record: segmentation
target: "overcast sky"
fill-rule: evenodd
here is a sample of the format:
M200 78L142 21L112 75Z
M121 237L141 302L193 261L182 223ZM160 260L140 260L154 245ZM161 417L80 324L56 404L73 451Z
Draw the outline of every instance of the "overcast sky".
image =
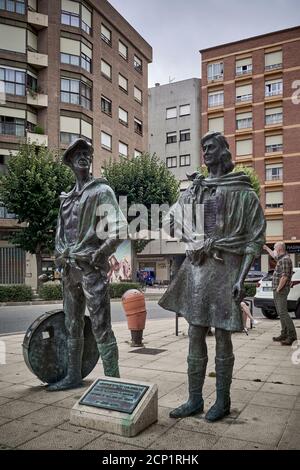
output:
M149 67L149 86L153 86L157 82L164 84L169 83L169 79L177 81L193 77L200 77L200 58L199 49L205 48L265 33L299 25L300 21L300 0L108 0L144 38L153 47L153 62Z

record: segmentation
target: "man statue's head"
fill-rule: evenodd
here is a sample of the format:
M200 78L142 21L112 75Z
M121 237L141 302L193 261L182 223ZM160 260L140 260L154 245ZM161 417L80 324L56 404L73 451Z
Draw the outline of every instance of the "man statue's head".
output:
M67 165L72 169L76 176L80 177L87 177L89 174L93 156L93 149L92 144L84 139L80 138L70 145L63 155L63 162Z
M227 141L223 135L219 132L211 131L206 133L201 140L201 143L204 155L204 162L208 169L221 165L223 174L226 174L232 171L234 167L231 154L229 150L229 146Z

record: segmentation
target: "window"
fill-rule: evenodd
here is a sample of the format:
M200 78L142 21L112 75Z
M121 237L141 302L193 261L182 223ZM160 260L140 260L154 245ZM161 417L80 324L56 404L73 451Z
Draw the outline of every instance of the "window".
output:
M249 58L237 60L236 63L236 75L242 75L247 74L252 72L252 59L250 56Z
M18 137L24 137L25 135L25 119L15 118L17 117L5 116L0 116L0 134L3 135L10 135Z
M282 68L282 61L283 63L282 54L282 50L279 51L268 53L265 54L265 70L271 70L279 68Z
M123 157L128 157L128 145L120 141L119 142L119 155Z
M4 82L4 89L5 93L14 95L19 96L25 96L25 86L26 72L25 70L0 67L0 81Z
M192 140L190 138L190 129L185 129L187 130L180 130L180 139L181 143L183 141L188 141Z
M281 107L278 107L274 108L267 108L265 112L265 123L266 125L270 125L279 124L283 122L283 108Z
M126 60L128 60L128 48L120 39L119 41L118 49L119 51L119 55Z
M244 140L236 141L236 156L252 155L253 148L253 144L252 139L246 139Z
M143 134L143 125L142 121L141 121L136 118L134 118L134 131L138 134L142 136Z
M252 112L249 112L245 113L241 113L236 115L236 129L239 130L248 128L252 128Z
M60 143L63 145L69 145L76 141L79 137L80 139L80 134L76 134L68 132L60 132Z
M101 62L101 72L104 77L110 80L112 79L112 69L111 65L107 63L107 62L102 59Z
M134 158L140 157L142 154L142 152L136 149L134 151Z
M249 85L245 85L236 87L236 102L252 101L252 86L250 83Z
M177 167L177 157L175 156L171 157L167 157L166 160L166 164L167 168L173 168Z
M137 72L142 73L143 69L142 61L138 56L134 55L134 68Z
M166 143L168 144L172 143L176 143L177 141L177 133L176 131L174 132L168 132L166 135Z
M180 155L180 167L186 166L190 166L190 156L189 154L187 155Z
M283 86L282 79L275 79L277 80L272 80L265 82L265 96L268 97L272 96L281 95L283 90Z
M91 110L91 88L87 85L79 80L65 78L61 78L61 101L67 103L73 104L80 105L87 109Z
M138 87L134 86L134 98L137 102L142 103L142 92Z
M185 104L187 105L181 105L179 108L179 116L183 116L190 115L190 104Z
M90 35L91 34L92 22L92 12L87 8L83 5L81 5L81 29Z
M4 10L15 13L21 14L25 14L25 0L0 0L0 10Z
M283 220L267 220L266 235L268 237L283 237Z
M88 47L82 42L62 37L61 37L60 41L61 61L63 63L76 66L80 66L89 72L91 72L92 55L92 48Z
M274 136L267 136L265 142L265 152L267 153L278 152L283 150L283 139L282 135L276 135Z
M79 27L80 23L80 19L79 14L73 13L66 11L61 10L61 23L66 25L75 27Z
M210 118L208 121L209 131L215 131L223 133L224 131L224 117L219 117L215 118Z
M68 145L74 142L78 138L82 137L92 143L92 125L83 119L67 117L68 116L60 116L60 140L62 145Z
M271 165L266 165L266 181L282 180L283 178L283 165L281 164L269 164Z
M101 39L109 45L111 46L112 44L112 34L110 30L107 27L102 24L101 25Z
M37 78L32 75L30 71L29 73L27 70L26 84L27 88L32 91L37 92L38 87L37 84Z
M101 147L107 150L111 150L112 148L112 136L108 134L103 131L101 131Z
M0 32L0 47L4 50L22 53L26 53L26 31L25 27L18 27L12 26L8 24L1 23Z
M166 119L170 119L178 117L177 116L177 108L175 107L171 108L166 109Z
M128 127L128 112L120 107L119 108L119 122L123 125L124 125Z
M107 98L103 96L101 96L101 111L109 115L110 117L112 114L112 101Z
M217 92L212 92L208 94L208 107L212 107L223 106L224 104L224 91L215 91Z
M119 88L123 91L127 93L128 91L128 82L127 77L126 79L123 75L119 74Z
M85 7L85 6L78 2L70 0L62 0L61 13L61 23L70 26L80 28L88 34L91 34L92 12Z
M70 65L79 66L80 61L80 57L75 55L63 53L61 53L61 63L69 64Z
M276 191L272 192L266 192L266 208L283 208L283 192L281 191Z
M218 62L220 63L216 63L208 64L207 71L208 75L208 79L209 81L219 79L223 79L223 62Z

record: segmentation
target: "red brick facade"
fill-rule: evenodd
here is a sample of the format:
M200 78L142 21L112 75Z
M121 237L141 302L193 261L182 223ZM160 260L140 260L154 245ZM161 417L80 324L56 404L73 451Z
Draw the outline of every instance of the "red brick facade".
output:
M268 236L267 240L271 243L283 238L287 243L300 244L300 98L298 104L292 102L296 87L300 90L300 27L293 28L207 49L201 51L202 65L202 130L203 134L207 132L210 118L224 116L224 133L228 140L232 154L234 160L253 167L259 176L261 184L261 204L265 208L265 191L283 191L283 207L265 209L266 220L283 220L283 236ZM282 122L266 125L265 120L265 109L272 107L283 107L283 117ZM276 164L283 163L283 178L271 181L266 181L266 164ZM283 146L281 150L273 152L265 152L265 138L275 135L282 135ZM283 92L272 96L265 96L265 81L282 79L283 87ZM238 157L236 153L236 140L252 139L253 149L251 154ZM252 128L237 130L236 125L236 113L247 113L252 112ZM241 102L236 102L236 86L252 85L252 100ZM282 65L265 69L265 54L282 51ZM217 107L208 106L208 93L218 90L224 90L224 105ZM208 64L223 62L223 77L215 80L208 80ZM237 75L236 70L236 60L244 59L252 57L252 71Z

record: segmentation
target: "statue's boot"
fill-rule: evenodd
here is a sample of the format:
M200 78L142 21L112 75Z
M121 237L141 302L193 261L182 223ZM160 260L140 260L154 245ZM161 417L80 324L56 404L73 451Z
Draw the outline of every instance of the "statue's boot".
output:
M111 339L107 342L98 342L97 344L100 355L103 365L104 372L105 376L107 376L119 378L120 376L118 362L119 357L118 352L118 347L115 338Z
M82 384L82 374L81 376L82 359L84 344L84 339L67 339L68 349L68 366L67 375L61 380L53 384L49 384L46 390L53 391L65 390L78 387Z
M219 420L226 416L230 414L230 407L231 403L230 396L230 387L232 379L233 368L234 364L234 356L232 355L231 357L223 359L216 357L215 361L216 365L216 387L217 397L216 401L212 407L208 411L205 416L205 419L212 422Z
M172 418L182 418L194 415L195 414L203 412L204 407L204 403L202 395L202 390L204 382L208 358L206 357L199 358L189 355L187 360L188 364L188 372L189 392L189 396L188 401L177 408L171 411L169 415Z

